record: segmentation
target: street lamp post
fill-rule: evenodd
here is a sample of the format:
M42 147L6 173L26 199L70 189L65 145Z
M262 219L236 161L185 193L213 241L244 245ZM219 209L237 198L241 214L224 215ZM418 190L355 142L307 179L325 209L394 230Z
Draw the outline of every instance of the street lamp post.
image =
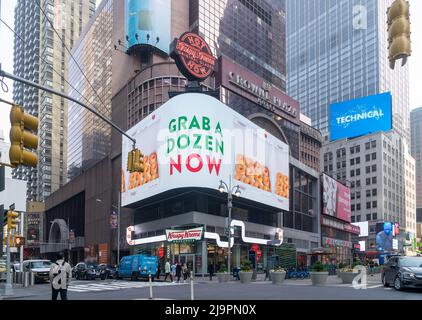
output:
M220 185L218 189L222 193L226 191L228 195L228 264L228 269L229 275L231 272L231 237L232 233L231 224L231 216L233 193L238 197L239 197L241 193L239 185L235 186L232 189L232 183L231 174L229 177L229 185L228 185L222 180L220 180Z
M112 204L111 206L117 210L117 220L118 218L117 225L117 263L116 263L118 266L120 259L120 224L121 206L121 192L119 191L118 193L117 206L116 206ZM103 201L100 199L96 199L96 201L101 203Z

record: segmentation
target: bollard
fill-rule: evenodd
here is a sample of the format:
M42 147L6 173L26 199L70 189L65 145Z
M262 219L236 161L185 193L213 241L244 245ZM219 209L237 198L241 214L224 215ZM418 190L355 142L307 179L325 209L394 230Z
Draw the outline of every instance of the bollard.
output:
M191 300L194 300L194 287L193 278L193 274L191 271L190 275L191 285Z
M151 272L149 275L149 299L154 299L153 296L152 285Z
M23 271L23 279L22 283L23 287L28 287L29 285L29 272L25 271L24 273Z
M33 286L35 285L35 273L31 271L30 272L30 278L29 276L30 280L30 285Z

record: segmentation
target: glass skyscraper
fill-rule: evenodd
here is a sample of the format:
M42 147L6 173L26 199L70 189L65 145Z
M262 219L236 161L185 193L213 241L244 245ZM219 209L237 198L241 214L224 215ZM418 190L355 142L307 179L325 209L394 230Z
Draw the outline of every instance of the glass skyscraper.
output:
M24 41L19 37L14 38L14 74L61 92L66 93L67 89L67 64L69 55L66 48L71 49L81 32L83 27L93 15L95 11L95 0L79 0L75 1L63 0L42 0L38 1L18 0L15 10L15 29L17 33L24 36ZM23 106L27 112L39 118L38 168L34 169L21 166L13 170L13 177L28 181L27 200L42 200L58 189L67 182L66 172L67 166L67 100L49 93L20 84L14 87L13 93L14 101Z
M416 198L417 208L422 208L422 150L421 146L422 140L422 107L416 109L411 112L411 155L415 158L416 174Z
M409 64L403 67L398 62L394 71L390 69L388 57L387 9L393 0L287 0L287 93L300 102L301 112L311 118L313 125L325 135L329 133L329 107L331 103L348 100L374 94L391 91L393 98L393 126L399 134L409 141Z

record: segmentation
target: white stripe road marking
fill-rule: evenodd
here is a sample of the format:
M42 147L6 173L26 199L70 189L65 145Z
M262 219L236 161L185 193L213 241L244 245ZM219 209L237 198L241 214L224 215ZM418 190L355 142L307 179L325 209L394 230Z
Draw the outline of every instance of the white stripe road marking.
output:
M77 292L99 291L112 290L117 290L135 288L144 288L149 286L148 282L139 283L133 282L113 282L109 283L94 283L86 284L70 285L68 291ZM152 286L160 286L181 285L188 283L165 283L155 282Z

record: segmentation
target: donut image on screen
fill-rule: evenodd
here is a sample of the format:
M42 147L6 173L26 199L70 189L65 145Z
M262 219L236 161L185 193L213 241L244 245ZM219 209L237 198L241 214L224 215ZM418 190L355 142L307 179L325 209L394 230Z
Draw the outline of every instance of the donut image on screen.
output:
M157 154L158 153L154 152L149 155L144 155L143 160L144 172L134 172L130 174L129 183L129 190L136 188L140 186L148 183L155 180L159 177L158 168Z
M280 172L278 172L276 176L276 194L282 197L287 198L289 197L289 181L288 177L284 175Z
M268 168L262 164L249 158L244 156L245 155L238 154L236 158L235 175L234 174L235 179L242 182L250 185L262 190L269 192L271 192L270 173Z

